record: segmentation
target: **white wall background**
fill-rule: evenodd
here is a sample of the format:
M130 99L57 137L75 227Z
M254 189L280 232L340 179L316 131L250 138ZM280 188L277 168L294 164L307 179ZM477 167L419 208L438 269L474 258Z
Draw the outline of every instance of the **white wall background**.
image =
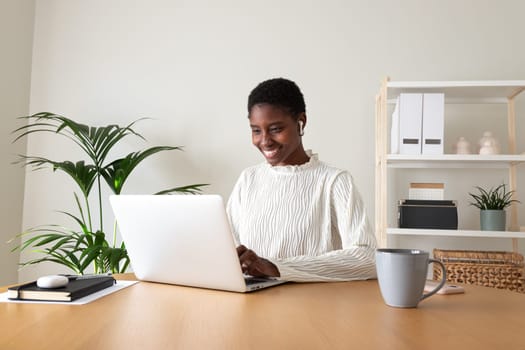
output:
M27 115L29 108L29 100L31 65L31 56L35 0L0 0L0 7L0 122L1 141L0 152L0 160L2 164L2 170L0 176L1 195L0 200L0 221L2 225L0 232L0 286L15 282L18 278L17 266L19 261L19 254L9 252L16 243L9 246L5 243L22 230L22 205L24 186L24 171L22 167L10 164L16 159L14 155L25 153L26 142L22 140L14 144L11 132L23 124L22 120L17 120L16 117Z
M304 142L326 162L351 171L362 194L372 221L374 190L374 97L384 76L389 75L396 80L454 80L525 79L525 48L522 44L524 2L519 0L486 1L470 0L283 1L217 1L37 0L34 38L30 112L53 111L89 124L126 123L145 115L156 120L143 122L136 128L153 144L185 145L185 153L168 153L145 162L128 184L125 193L149 193L175 185L202 182L213 184L205 191L227 197L240 171L248 166L264 160L251 145L245 105L248 93L258 82L271 77L283 76L296 80L306 97L308 121ZM62 175L45 172L27 173L23 228L63 220L54 210L74 211L72 188ZM31 137L28 143L28 154L52 156L57 160L78 159L73 149L45 138ZM59 270L56 265L41 265L22 270L18 279L25 280ZM525 188L522 176L519 185ZM420 241L413 244L429 245ZM448 242L430 242L435 245ZM468 189L472 184L465 180Z

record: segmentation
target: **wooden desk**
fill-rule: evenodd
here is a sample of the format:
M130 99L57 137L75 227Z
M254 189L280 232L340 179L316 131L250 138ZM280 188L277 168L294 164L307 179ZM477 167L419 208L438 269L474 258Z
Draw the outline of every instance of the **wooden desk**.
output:
M376 281L339 283L287 284L249 294L240 294L142 282L84 306L0 303L0 349L251 349L511 349L525 349L525 294L474 286L466 286L466 294L445 296L437 295L423 301L418 309L400 309L388 307L384 304Z

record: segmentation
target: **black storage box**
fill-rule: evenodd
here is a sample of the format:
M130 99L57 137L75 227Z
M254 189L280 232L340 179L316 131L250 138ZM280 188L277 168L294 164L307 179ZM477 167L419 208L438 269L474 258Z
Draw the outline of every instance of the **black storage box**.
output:
M439 229L445 229L456 230L458 227L458 221L457 206L454 200L400 200L398 208L398 216L399 228Z

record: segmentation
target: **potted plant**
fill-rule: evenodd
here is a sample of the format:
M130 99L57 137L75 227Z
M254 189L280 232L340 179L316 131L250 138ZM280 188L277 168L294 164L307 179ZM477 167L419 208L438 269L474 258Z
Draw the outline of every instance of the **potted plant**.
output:
M181 150L181 147L167 146L156 146L128 154L120 158L109 159L110 151L124 138L131 135L146 140L132 128L140 119L133 122L126 126L112 125L94 127L78 123L71 119L52 113L44 112L21 118L28 120L28 124L17 129L12 133L17 134L14 142L33 133L51 133L68 138L82 150L89 161L57 161L38 156L19 156L18 162L35 169L50 168L54 171L60 170L68 175L77 184L79 192L72 193L78 209L78 214L60 211L74 221L77 227L73 229L54 224L35 227L16 235L23 238L21 244L13 248L12 251L32 248L41 255L34 259L21 263L22 266L37 264L45 261L57 263L66 266L78 274L84 274L88 267L93 266L94 273L110 272L115 273L125 272L130 262L124 243L117 244L116 236L117 224L113 225L113 231L109 238L104 229L102 189L104 181L113 193L119 195L132 172L145 159L159 152L175 150ZM196 184L162 190L156 194L184 193L189 194L199 193L205 184ZM93 203L88 200L94 190L96 208L92 208ZM97 226L94 225L93 215L98 215Z
M514 191L507 191L504 183L496 187L486 190L478 186L474 187L478 190L478 194L468 193L474 200L470 204L480 209L480 222L481 230L486 231L506 231L506 214L505 209L513 203L518 203L519 201L512 198Z

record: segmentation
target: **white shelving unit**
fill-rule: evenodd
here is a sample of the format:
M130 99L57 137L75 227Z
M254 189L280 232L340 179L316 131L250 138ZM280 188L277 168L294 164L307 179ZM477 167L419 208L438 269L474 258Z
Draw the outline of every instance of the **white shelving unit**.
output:
M390 81L387 77L383 82L379 93L376 97L376 164L375 226L379 245L385 247L387 243L387 235L401 235L469 237L511 238L513 242L513 250L518 251L517 239L525 237L525 233L519 230L517 205L513 204L510 209L510 225L508 231L446 230L404 229L389 227L387 215L389 210L397 210L397 208L388 208L387 193L388 177L392 168L421 169L435 168L466 169L489 169L500 168L509 170L509 190L517 191L517 167L525 163L525 152L518 152L516 144L516 126L515 97L525 90L525 81L412 81L402 82ZM439 155L418 155L388 154L389 138L387 105L395 102L400 93L430 92L445 93L445 104L507 104L508 144L509 154L487 155L470 154L466 155L447 154Z

